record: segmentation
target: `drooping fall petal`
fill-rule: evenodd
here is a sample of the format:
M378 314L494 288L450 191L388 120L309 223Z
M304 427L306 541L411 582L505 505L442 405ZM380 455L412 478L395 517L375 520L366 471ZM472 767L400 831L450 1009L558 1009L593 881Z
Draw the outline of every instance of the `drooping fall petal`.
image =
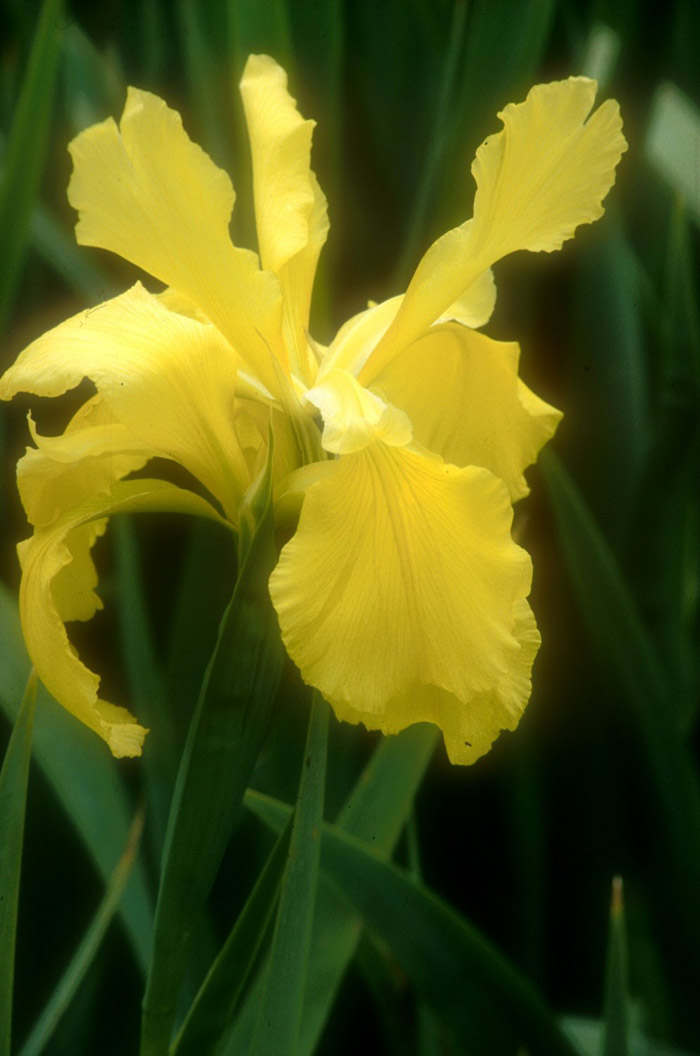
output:
M384 729L388 701L403 701L389 719L392 730L419 721L410 703L414 695L434 686L455 698L457 708L468 708L474 699L495 693L515 669L521 644L515 635L515 608L529 592L531 569L529 558L510 538L512 511L505 486L486 470L473 467L461 469L412 452L376 442L355 454L342 456L334 470L307 490L297 533L285 547L270 580L270 589L288 652L308 683L318 688L342 716L354 711L372 715L373 728Z
M46 528L39 529L18 547L22 568L20 591L20 617L29 655L41 681L60 704L104 739L115 756L139 755L146 732L127 710L99 697L99 677L82 664L70 643L65 628L66 620L89 619L101 604L95 593L96 575L89 551L96 538L105 531L107 516L121 512L166 511L196 514L225 523L207 502L194 494L160 481L136 480L115 483L108 494L96 496L76 508L65 512Z
M442 730L449 759L454 764L469 765L484 755L502 730L513 730L517 725L531 694L531 669L540 644L540 636L531 610L526 600L522 599L513 606L513 636L520 646L519 650L508 654L508 669L492 690L478 693L465 702L444 689L433 686L420 686L387 701L379 723L376 714L338 701L333 704L338 718L355 723L361 722L369 729L380 729L386 734L400 732L406 725L406 716L411 715L413 722L430 722Z
M153 94L130 87L119 127L111 118L82 132L70 145L74 168L69 187L69 201L80 212L76 232L79 243L113 251L189 297L232 344L253 371L275 392L278 382L272 358L284 359L281 341L281 292L276 276L260 270L257 254L233 246L229 236L229 223L235 198L230 180L185 133L179 114Z
M513 500L522 498L529 490L522 471L534 462L541 448L552 436L561 417L561 413L531 392L518 377L519 348L517 344L497 341L455 323L432 328L421 338L399 354L374 381L374 390L406 412L413 426L414 437L421 444L456 466L474 465L487 468L505 483Z
M57 396L78 384L85 377L92 379L117 420L155 454L175 459L199 479L222 504L233 523L241 496L249 481L249 471L235 431L233 410L236 388L236 356L216 328L168 310L137 283L132 289L110 301L76 315L40 337L25 350L0 381L0 398L7 399L21 390L44 396Z

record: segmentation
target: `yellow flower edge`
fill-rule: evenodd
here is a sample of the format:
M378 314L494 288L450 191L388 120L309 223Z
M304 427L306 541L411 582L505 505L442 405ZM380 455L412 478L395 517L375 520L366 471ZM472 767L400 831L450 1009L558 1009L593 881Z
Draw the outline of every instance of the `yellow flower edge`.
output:
M451 761L468 764L486 752L501 729L514 729L530 695L531 668L541 640L527 600L532 574L530 558L511 538L512 505L529 491L524 472L556 429L562 414L531 391L518 375L520 347L478 333L493 311L497 295L491 265L515 250L552 251L600 214L625 144L617 102L610 100L593 110L596 82L579 77L534 87L524 101L500 112L503 128L480 146L471 170L477 185L473 217L437 240L422 257L406 292L353 315L325 349L309 333L309 309L316 265L328 232L327 201L310 166L314 122L301 117L283 71L269 56L253 56L247 61L241 87L253 163L254 204L260 256L232 244L228 227L236 196L228 176L187 136L179 115L153 94L130 87L119 124L110 119L83 131L69 147L75 164L68 195L78 214L78 241L115 252L167 285L155 296L138 283L123 294L73 317L33 342L0 379L0 399L24 392L57 397L88 377L97 389L59 437L42 437L29 419L34 444L18 464L18 484L34 535L20 544L22 625L30 656L47 688L63 706L102 737L115 755L139 755L146 731L128 711L99 697L99 677L81 664L66 635L66 622L89 619L100 606L92 547L116 512L162 510L206 517L235 530L240 500L262 462L270 425L275 435L274 477L277 515L285 525L299 521L269 581L285 647L306 681L326 695L339 718L391 734L420 721L440 726ZM174 460L196 479L202 495L153 479L130 479L154 458Z

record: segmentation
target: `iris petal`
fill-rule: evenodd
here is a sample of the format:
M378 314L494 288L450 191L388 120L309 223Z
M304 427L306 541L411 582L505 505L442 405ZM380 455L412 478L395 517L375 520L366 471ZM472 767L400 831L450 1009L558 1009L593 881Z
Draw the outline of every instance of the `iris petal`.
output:
M352 707L341 701L332 702L338 718L355 723L361 722L369 729L381 729L386 734L400 732L408 723L429 722L442 729L448 757L453 764L471 764L486 753L501 730L512 730L517 726L531 693L531 669L540 644L540 636L531 610L526 600L521 599L512 607L513 636L520 646L517 652L508 653L508 666L503 676L490 691L481 692L463 701L444 689L433 686L418 686L387 701L379 725L375 714Z
M588 78L576 77L532 88L523 104L509 104L499 115L505 125L501 132L486 139L478 151L472 169L477 185L473 220L447 232L426 251L410 283L398 314L359 378L368 384L400 350L417 338L478 280L492 263L519 249L552 251L560 248L580 224L592 222L603 214L602 201L614 182L615 169L626 146L617 102L608 99L587 119L595 98L596 83Z
M160 481L136 480L115 483L107 495L94 496L76 508L66 511L49 526L38 530L18 547L22 568L20 591L20 613L24 637L30 657L40 679L59 703L103 738L116 756L139 755L146 732L127 710L98 697L99 677L82 664L70 643L64 625L66 620L87 619L102 605L94 592L96 575L89 551L96 538L104 532L107 516L118 512L161 511L190 513L221 520L212 507L198 496Z
M472 465L484 467L504 481L513 500L522 498L529 490L522 473L525 468L535 462L540 449L552 436L561 417L559 412L532 393L518 377L519 346L514 343L499 342L454 323L432 328L421 338L399 354L374 381L374 388L386 399L406 412L412 423L415 440L456 466Z
M85 377L91 378L118 421L155 454L169 456L182 464L220 501L233 523L242 493L249 482L249 471L233 425L237 360L231 348L214 327L168 310L137 283L131 290L95 308L80 313L40 337L27 348L0 381L0 398L7 399L21 390L53 397L78 384Z
M306 681L316 687L333 703L340 717L355 712L371 715L373 728L402 728L418 720L409 704L414 694L432 686L452 696L458 711L480 696L494 694L516 664L521 645L514 633L514 607L529 593L531 560L510 538L512 511L505 486L487 471L473 467L461 469L404 449L376 443L358 453L341 457L331 473L307 489L297 533L284 549L269 584L287 650ZM386 717L389 701L404 701L396 708Z
M229 236L229 224L235 196L229 179L185 133L180 116L156 96L130 87L119 127L111 118L84 131L70 145L74 168L69 187L69 201L80 212L76 232L79 243L113 251L191 298L273 392L278 384L271 357L283 359L281 344L281 292L276 277L260 270L257 254L233 246Z
M291 368L301 377L311 380L313 366L306 337L313 283L318 259L329 229L326 200L310 167L311 140L315 122L302 118L288 90L286 73L272 58L262 55L252 55L247 61L240 87L245 110L253 162L256 225L262 266L277 274L283 290L286 344L292 353Z

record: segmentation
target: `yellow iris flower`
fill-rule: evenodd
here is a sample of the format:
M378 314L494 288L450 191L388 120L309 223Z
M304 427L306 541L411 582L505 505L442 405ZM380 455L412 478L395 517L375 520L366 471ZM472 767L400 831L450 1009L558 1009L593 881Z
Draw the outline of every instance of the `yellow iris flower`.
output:
M451 761L467 763L485 753L500 730L515 727L530 694L530 671L540 640L528 601L532 562L511 538L512 503L528 492L523 473L555 429L561 414L532 393L518 377L518 345L494 341L473 329L487 322L496 300L491 264L515 250L557 250L579 225L598 219L625 144L617 102L607 101L592 113L596 83L582 76L533 88L524 102L502 110L503 129L483 142L472 167L477 188L472 219L438 239L423 256L405 294L369 308L347 322L326 349L307 334L315 268L328 231L326 200L309 165L313 122L301 119L280 67L267 56L250 57L240 85L252 150L259 255L232 245L228 231L235 195L228 177L187 137L178 114L152 94L130 88L119 127L112 119L85 130L70 145L74 166L68 197L78 212L77 241L116 252L166 284L163 294L151 294L140 285L57 326L30 345L0 380L3 400L21 391L57 397L88 377L97 388L59 437L42 437L29 419L34 443L18 465L19 488L34 535L20 545L22 623L30 656L43 683L61 704L105 739L116 756L140 754L145 731L127 711L99 697L99 678L82 664L68 640L65 622L89 619L100 606L90 549L113 513L161 509L205 516L235 529L239 502L264 456L269 421L275 433L274 485L278 507L303 496L297 530L282 551L269 585L285 645L305 681L321 690L340 718L392 733L421 720L440 726ZM130 475L156 456L176 461L202 483L209 499L168 483Z

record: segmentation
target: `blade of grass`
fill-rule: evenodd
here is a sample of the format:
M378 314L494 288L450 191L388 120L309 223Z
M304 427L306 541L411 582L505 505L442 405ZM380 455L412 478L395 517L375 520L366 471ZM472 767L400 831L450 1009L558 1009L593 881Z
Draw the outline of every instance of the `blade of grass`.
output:
M627 1056L630 1052L628 975L627 970L627 949L624 914L622 878L613 878L605 983L604 1015L603 1019L604 1027L600 1048L600 1056Z
M189 90L188 94L194 106L200 135L198 139L218 164L225 164L229 161L230 149L229 138L225 133L222 123L222 108L214 90L214 77L216 65L201 25L201 18L207 8L193 0L177 0L175 10L179 31L180 43Z
M234 57L236 71L239 77L249 53L264 52L272 56L290 73L290 62L293 55L288 7L286 0L228 0L229 24L232 53Z
M116 599L123 658L134 708L151 731L149 738L149 750L144 756L150 815L150 832L158 859L161 853L167 824L168 809L176 770L176 744L165 703L165 691L154 644L151 624L143 589L143 574L140 564L137 541L132 522L128 517L116 517L112 523L119 588Z
M0 772L0 832L2 836L2 853L0 857L0 1056L10 1056L16 933L28 779L37 689L36 676L31 672Z
M37 694L37 710L34 733L34 757L80 837L100 876L107 883L126 841L129 827L129 806L119 766L93 734L56 704L40 685ZM15 718L16 708L30 667L24 647L15 600L5 586L0 582L0 707L12 722ZM136 862L119 909L129 939L141 971L145 975L149 961L152 924L151 902L143 866Z
M325 788L329 709L320 694L314 692L288 859L281 887L279 905L251 1052L251 1056L295 1056L297 1050L311 942L311 933L317 884Z
M168 1052L191 936L214 879L246 787L269 726L273 701L281 674L283 656L279 633L267 590L267 579L275 561L271 491L272 443L270 439L267 466L251 488L247 509L241 515L240 536L250 544L239 555L239 573L232 599L222 621L218 642L204 679L178 773L166 838L154 933L154 948L143 1007L141 1056L159 1056Z
M144 810L138 810L130 829L127 845L107 885L103 898L91 923L80 944L52 995L19 1052L19 1056L39 1056L50 1039L58 1023L82 984L117 910L136 859L144 820Z
M442 1052L447 1040L442 1038L442 1026L431 1007L424 1000L419 998L417 1002L416 1015L416 1028L417 1038L416 1042L417 1056L431 1056L436 1052ZM409 818L406 828L406 837L408 864L408 871L414 882L420 885L422 881L422 871L419 839L416 815L414 809Z
M700 781L691 756L683 740L675 702L676 689L643 622L611 550L563 465L550 451L545 451L541 462L565 559L589 636L612 681L627 702L644 752L643 760L651 793L648 799L655 841L664 862L664 886L674 889L673 913L663 919L673 925L677 941L690 953L700 947L700 917L697 912L697 893L700 888ZM675 985L690 986L687 974L679 971Z
M106 300L118 293L118 288L106 274L93 263L88 263L84 254L74 241L74 236L63 229L52 215L50 211L39 203L33 211L30 222L30 235L32 247L66 284L76 293L94 303Z
M37 25L8 141L4 177L0 190L0 323L2 331L18 285L28 238L30 221L37 195L47 149L60 47L59 28L62 0L45 0Z
M327 823L322 828L321 867L335 889L363 916L366 925L389 947L400 966L460 1042L473 1044L487 1039L503 1046L492 1051L514 1051L517 1041L528 1045L540 1056L574 1056L574 1051L538 992L500 952L458 912L406 872L375 854L374 846L342 831L338 826ZM250 791L247 798L248 806L275 829L290 812L290 806ZM491 1051L476 1046L473 1051Z
M322 867L363 917L367 926L389 945L393 955L418 990L462 1043L476 1051L513 1052L518 1042L543 1056L573 1056L574 1051L558 1028L555 1019L531 984L461 915L399 868L376 857L362 842L344 834L332 826L326 826L323 834Z
M233 1015L243 989L252 969L274 910L289 851L293 816L291 812L286 826L280 834L254 886L225 943L207 975L190 1009L172 1048L172 1056L198 1056L203 1052L214 1051L214 1047Z
M367 841L379 855L389 857L397 844L438 739L437 728L425 724L417 724L398 735L382 738L338 816L337 823L343 830ZM300 1055L314 1052L341 983L357 947L362 926L357 915L325 882L320 884L314 917L309 968L299 1045ZM258 977L221 1052L229 1056L248 1051L255 1025L261 984ZM255 812L277 832L287 823L290 808L250 790L243 799L247 807Z

